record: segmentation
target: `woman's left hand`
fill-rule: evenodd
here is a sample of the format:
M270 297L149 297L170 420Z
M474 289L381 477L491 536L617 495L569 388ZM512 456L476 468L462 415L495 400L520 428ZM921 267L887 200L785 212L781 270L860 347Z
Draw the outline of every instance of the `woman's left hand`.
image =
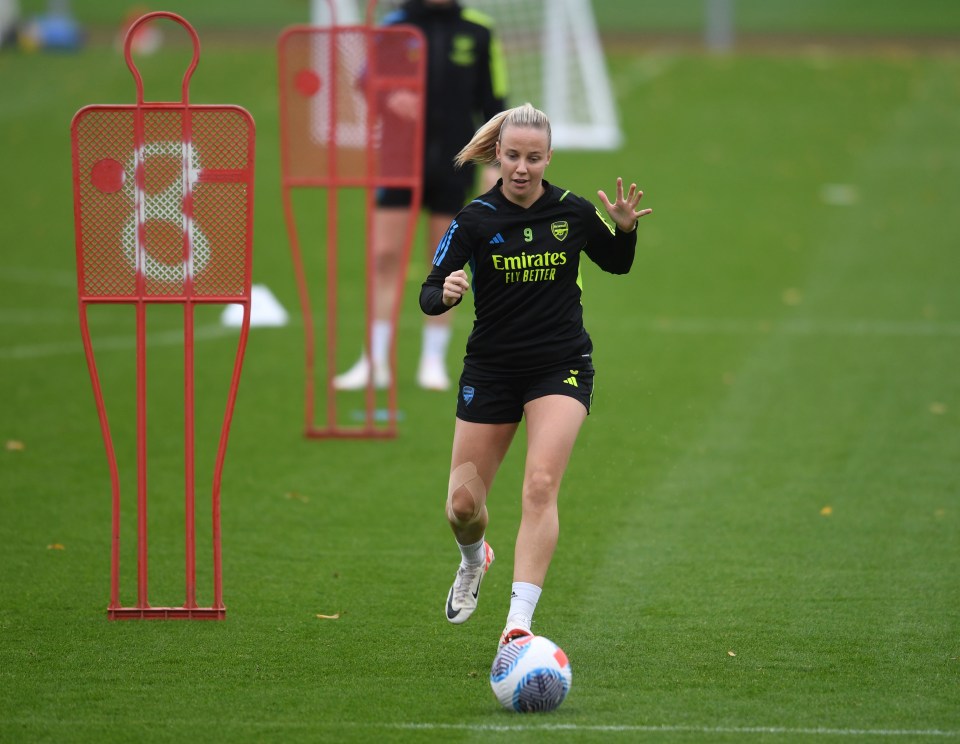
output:
M622 178L617 177L617 185L616 200L611 202L603 190L598 190L598 195L611 219L615 222L622 232L631 232L635 227L638 219L652 212L652 209L636 210L644 193L638 189L635 183L631 183L629 190L625 197Z
M386 100L386 108L397 117L406 121L412 121L422 115L421 109L422 107L421 97L414 92L408 89L399 88L390 92Z

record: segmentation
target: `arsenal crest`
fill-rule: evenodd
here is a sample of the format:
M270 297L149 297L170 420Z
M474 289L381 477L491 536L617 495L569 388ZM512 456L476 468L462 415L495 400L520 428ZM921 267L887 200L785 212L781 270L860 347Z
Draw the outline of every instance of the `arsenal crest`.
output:
M554 237L559 241L562 241L568 236L569 228L567 221L558 221L551 224L551 231Z

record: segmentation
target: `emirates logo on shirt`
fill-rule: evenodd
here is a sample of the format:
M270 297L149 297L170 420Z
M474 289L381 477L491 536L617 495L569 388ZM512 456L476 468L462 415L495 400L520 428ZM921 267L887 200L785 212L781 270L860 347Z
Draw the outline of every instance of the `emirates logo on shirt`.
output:
M490 258L494 269L503 272L505 283L553 281L556 279L556 267L565 265L567 261L567 253L561 252L527 253L523 251L518 255L491 254Z

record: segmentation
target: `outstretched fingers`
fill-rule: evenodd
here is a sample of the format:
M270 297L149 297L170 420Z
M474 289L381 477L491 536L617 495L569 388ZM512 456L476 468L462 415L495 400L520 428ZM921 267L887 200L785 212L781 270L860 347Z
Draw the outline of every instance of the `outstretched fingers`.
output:
M652 209L637 210L643 195L642 191L638 188L636 183L631 183L625 195L624 190L623 178L617 177L616 200L612 202L601 189L597 192L600 199L608 213L621 229L628 230L632 228L637 219L651 213Z

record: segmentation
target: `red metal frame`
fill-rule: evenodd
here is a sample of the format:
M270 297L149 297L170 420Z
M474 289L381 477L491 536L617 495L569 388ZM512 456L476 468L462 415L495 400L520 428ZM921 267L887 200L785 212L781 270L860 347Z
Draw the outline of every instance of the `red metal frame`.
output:
M306 370L305 381L305 435L312 438L394 438L397 432L396 331L391 339L389 363L392 374L387 394L387 421L378 421L372 374L366 390L364 420L361 426L348 426L337 420L337 393L333 384L337 361L338 271L339 230L337 217L339 189L366 188L366 348L370 350L374 292L373 251L375 192L380 187L408 188L412 197L401 262L402 267L407 265L420 210L422 191L423 115L419 116L409 148L411 168L408 173L387 175L376 170L379 100L390 89L401 87L419 94L422 107L426 82L426 42L421 32L413 27L373 27L373 18L376 0L369 2L366 25L321 27L297 26L284 30L278 42L282 191L283 206L304 321ZM294 188L326 188L326 345L325 367L326 419L324 426L316 423L316 336L310 292L291 195ZM329 53L328 68L319 71L323 101L330 125L326 168L308 173L298 172L297 148L303 148L312 135L290 113L298 94L294 77L304 69L293 69L291 47L308 39L325 41ZM363 36L366 69L363 83L367 115L364 136L364 172L343 168L340 161L348 158L340 150L338 106L342 95L335 69L340 41L352 35ZM378 45L391 38L404 38L418 56L412 68L385 74L377 62ZM390 316L396 330L404 273L400 272L397 300ZM335 18L333 4L329 1L331 18Z
M78 111L71 125L80 328L110 472L112 500L110 619L223 619L220 502L222 472L250 323L250 316L255 129L250 113L237 106L199 105L189 103L189 82L199 61L200 41L193 27L180 16L169 12L152 12L140 17L127 31L124 50L126 63L134 78L137 94L136 105L92 105ZM148 596L147 473L147 304L182 304L184 313L185 507L185 600L182 606L151 607ZM211 606L198 606L196 588L194 356L194 317L197 304L241 304L244 312L214 467L211 498L212 514L213 597ZM136 314L137 599L133 606L120 603L120 474L88 323L88 307L92 304L134 305ZM183 26L192 40L194 54L182 81L180 102L144 102L143 81L131 55L131 41L143 23L165 18ZM173 171L162 216L155 216L147 163L154 157L179 160L179 174ZM180 224L179 260L161 260L150 254L160 241L153 242L152 223ZM158 136L159 122L171 129L165 139ZM101 166L113 175L98 179L97 168ZM118 157L130 156L125 170ZM207 167L201 167L200 157L206 151Z

